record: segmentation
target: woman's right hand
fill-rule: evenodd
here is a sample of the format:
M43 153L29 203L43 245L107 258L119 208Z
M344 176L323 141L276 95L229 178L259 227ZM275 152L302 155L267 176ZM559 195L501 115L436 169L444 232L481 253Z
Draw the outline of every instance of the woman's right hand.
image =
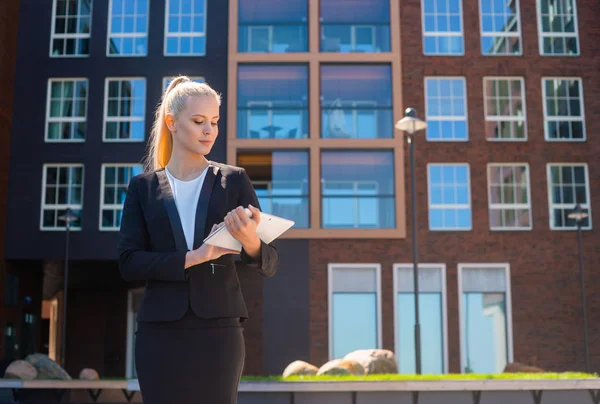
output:
M189 267L220 258L222 256L228 254L238 254L239 251L229 249L221 247L211 245L203 243L200 247L194 250L190 251L186 254L185 268L187 269ZM220 225L214 224L209 234L216 230Z

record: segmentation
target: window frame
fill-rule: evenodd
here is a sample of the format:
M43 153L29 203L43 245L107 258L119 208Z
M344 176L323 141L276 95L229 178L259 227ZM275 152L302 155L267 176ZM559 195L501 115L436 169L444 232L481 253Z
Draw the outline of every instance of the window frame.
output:
M207 22L207 4L209 0L203 0L204 8L203 12L204 24L204 29L202 33L193 33L195 32L182 33L180 29L175 33L169 33L168 29L169 27L169 10L171 1L181 1L179 0L165 0L165 22L163 32L164 32L163 47L163 57L207 57L207 33L208 29ZM205 41L204 52L200 54L191 52L189 53L179 53L169 54L167 51L167 44L170 37L182 38L185 37L189 38L204 37ZM191 45L189 49L193 49L193 45Z
M427 164L427 184L428 206L428 227L430 232L453 232L451 231L465 232L473 230L473 210L472 201L471 176L470 163L442 163L432 162ZM443 167L448 166L467 166L467 175L468 201L469 199L468 207L471 219L469 228L445 228L435 229L431 227L431 223L429 215L432 208L431 197L431 184L430 167L439 166ZM457 206L448 208L451 209L458 209L462 208L458 204ZM442 209L446 209L446 205L442 204Z
M57 13L56 15L58 0L53 0L52 7L52 14L50 38L49 55L50 58L86 58L90 57L91 51L91 42L92 28L94 9L94 0L90 0L90 14L89 33L85 34L78 33L76 34L55 34ZM78 40L83 39L88 39L88 54L65 54L53 55L53 44L55 39L64 39L62 40L74 39ZM79 11L79 6L81 0L77 0L78 10ZM79 12L77 14L77 19L79 19Z
M112 211L120 209L122 211L124 207L124 203L122 204L106 204L104 201L104 193L106 185L105 172L105 168L125 168L132 169L136 167L142 168L142 165L138 163L101 163L101 181L100 185L99 206L99 219L98 230L102 232L110 232L119 231L120 227L112 226L114 227L105 227L102 225L103 219L102 215L104 210L110 210ZM132 174L131 179L135 176ZM114 186L116 184L110 184Z
M147 141L146 130L146 116L148 88L146 77L111 77L105 77L103 108L102 137L102 143L142 143ZM144 103L143 116L139 119L131 119L137 117L127 117L119 116L114 119L115 117L108 121L108 105L109 83L113 81L121 82L122 81L132 81L135 80L143 80L144 84ZM107 122L131 122L129 123L138 122L142 122L144 126L144 137L141 139L134 139L130 138L124 139L106 139L106 130ZM119 94L119 99L121 99L121 94Z
M429 138L429 132L426 130L426 142L470 142L470 135L469 131L470 127L469 122L468 99L468 90L465 76L424 76L424 94L425 114L425 118L428 122L431 119L438 119L440 122L445 121L462 121L462 118L456 120L457 116L445 116L443 115L430 117L428 107L428 97L427 93L429 80L459 80L463 82L464 100L464 118L466 134L466 138L463 139L455 138L446 139L442 138ZM454 101L454 95L450 98Z
M496 32L492 34L484 32L483 28L483 24L482 1L493 1L495 0L478 0L479 13L480 35L480 48L482 56L490 56L494 57L498 56L502 56L506 57L511 56L523 56L522 24L521 19L520 4L520 0L514 0L516 5L516 20L518 27L518 33L515 35L509 35L505 32ZM519 53L487 53L483 52L481 40L483 38L488 38L490 37L515 38L519 39ZM497 14L493 13L491 14L495 16Z
M585 115L585 108L583 82L582 78L572 76L558 77L542 76L541 81L543 114L544 136L546 142L586 142L587 140L586 122ZM569 139L557 138L550 138L547 129L547 123L549 119L547 108L547 104L546 81L557 81L555 80L566 81L575 81L578 83L580 96L579 105L581 112L581 118L561 116L553 118L555 122L571 122L575 121L577 122L581 121L583 136L581 139L567 138Z
M44 227L44 210L52 210L56 211L69 208L83 212L85 197L85 165L82 163L44 163L42 167L42 172L40 214L39 230L44 232L49 231L66 231L66 223L64 227ZM47 172L48 168L55 168L59 169L64 167L69 168L82 168L81 176L82 180L81 185L81 205L69 204L45 204L46 196L46 188ZM83 217L78 218L82 224L80 227L70 227L68 231L81 231L83 228ZM69 188L72 186L69 183Z
M524 133L524 138L490 138L485 133L486 140L492 142L528 142L527 115L527 106L525 85L525 81L523 77L515 76L485 76L482 78L483 82L483 93L484 115L484 120L486 124L489 122L518 122L523 121ZM514 81L518 80L520 82L521 90L521 97L523 105L523 117L521 120L516 116L488 116L488 107L487 100L495 98L486 94L486 82L491 81L503 81Z
M551 171L552 167L582 167L584 168L586 184L585 185L588 202L587 204L581 204L582 209L587 209L589 226L582 226L581 230L593 230L592 213L592 209L590 189L590 183L588 163L575 162L573 163L547 163L546 168L547 177L546 178L547 182L548 202L548 215L549 227L551 231L577 231L577 226L569 227L564 226L562 227L555 227L553 219L554 205L560 206L555 209L568 209L561 204L554 204L552 201L552 185L555 185L552 181L552 175ZM572 204L572 209L576 206L576 202Z
M112 58L113 57L117 58L126 57L147 57L148 55L149 41L148 43L149 31L150 10L151 0L147 0L147 11L144 15L146 19L146 28L144 34L136 33L128 33L122 32L116 35L111 35L113 6L114 0L109 0L108 10L107 27L106 52L106 57ZM144 54L110 54L110 42L112 37L119 38L146 38L146 48ZM134 18L139 18L139 16L136 11L134 14ZM122 0L125 1L141 1L139 0Z
M572 1L573 8L574 28L574 34L568 34L564 32L559 34L557 33L544 33L542 30L542 11L541 2L546 0L536 0L536 13L538 41L538 51L540 56L553 57L575 57L581 55L581 42L579 36L578 11L576 0L566 0L568 1ZM544 38L575 38L577 42L577 53L544 53Z
M531 196L531 189L530 170L529 163L516 163L488 163L486 168L487 174L488 204L488 214L490 231L529 231L533 230L533 216ZM521 204L501 204L503 203L492 204L492 197L490 176L492 168L497 168L499 167L525 167L526 169L527 190L528 204L526 207ZM527 227L494 227L491 223L490 210L491 212L493 206L502 211L505 209L529 209L529 221L530 225Z
M428 0L420 0L421 14L421 20L422 34L421 38L422 42L422 47L421 51L424 56L449 57L465 56L465 40L464 17L464 7L463 0L454 0L459 2L460 14L460 26L461 30L459 35L450 35L450 31L443 32L436 31L427 35L425 20L425 6L424 2ZM462 41L462 52L458 53L427 53L425 49L425 38L428 37L460 37ZM448 16L449 12L448 10L445 15Z
M44 137L45 143L84 143L87 138L87 118L89 106L89 82L88 78L82 77L67 77L63 78L53 77L48 79L47 86L46 112L45 115L45 133ZM67 82L85 82L86 87L85 110L85 117L82 118L78 117L50 117L51 103L52 84L58 82L64 83ZM52 122L63 123L68 122L73 124L75 123L82 122L86 123L86 136L82 139L69 139L65 140L61 139L49 139L49 124ZM71 102L74 100L71 97ZM63 99L61 95L61 101Z

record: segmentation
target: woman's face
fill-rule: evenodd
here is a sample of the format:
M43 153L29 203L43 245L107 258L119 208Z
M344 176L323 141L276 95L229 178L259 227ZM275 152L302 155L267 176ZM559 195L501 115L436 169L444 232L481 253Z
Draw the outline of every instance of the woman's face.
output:
M178 146L191 153L205 155L209 153L218 135L219 105L215 96L203 96L191 97L187 99L186 108L181 112L177 118L173 120L173 116L169 113L166 119L167 125L173 135L173 140Z

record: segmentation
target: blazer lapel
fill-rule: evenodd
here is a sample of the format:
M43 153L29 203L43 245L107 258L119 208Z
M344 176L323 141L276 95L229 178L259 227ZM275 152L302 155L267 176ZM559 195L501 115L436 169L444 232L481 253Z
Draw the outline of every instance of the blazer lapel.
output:
M209 165L200 194L195 217L195 222L194 241L193 248L195 249L199 248L205 238L206 230L208 208L216 178L219 171L219 167L211 165Z
M161 196L168 214L169 220L174 238L176 247L178 251L186 251L188 250L179 214L174 199L171 187L166 173L164 169L155 172L158 178L160 196Z

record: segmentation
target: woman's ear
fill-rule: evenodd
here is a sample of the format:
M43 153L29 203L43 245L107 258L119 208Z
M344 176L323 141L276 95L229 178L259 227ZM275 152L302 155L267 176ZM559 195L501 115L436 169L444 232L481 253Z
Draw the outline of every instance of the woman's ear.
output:
M169 113L168 112L165 116L165 122L169 130L169 131L174 132L176 131L176 123L173 114Z

